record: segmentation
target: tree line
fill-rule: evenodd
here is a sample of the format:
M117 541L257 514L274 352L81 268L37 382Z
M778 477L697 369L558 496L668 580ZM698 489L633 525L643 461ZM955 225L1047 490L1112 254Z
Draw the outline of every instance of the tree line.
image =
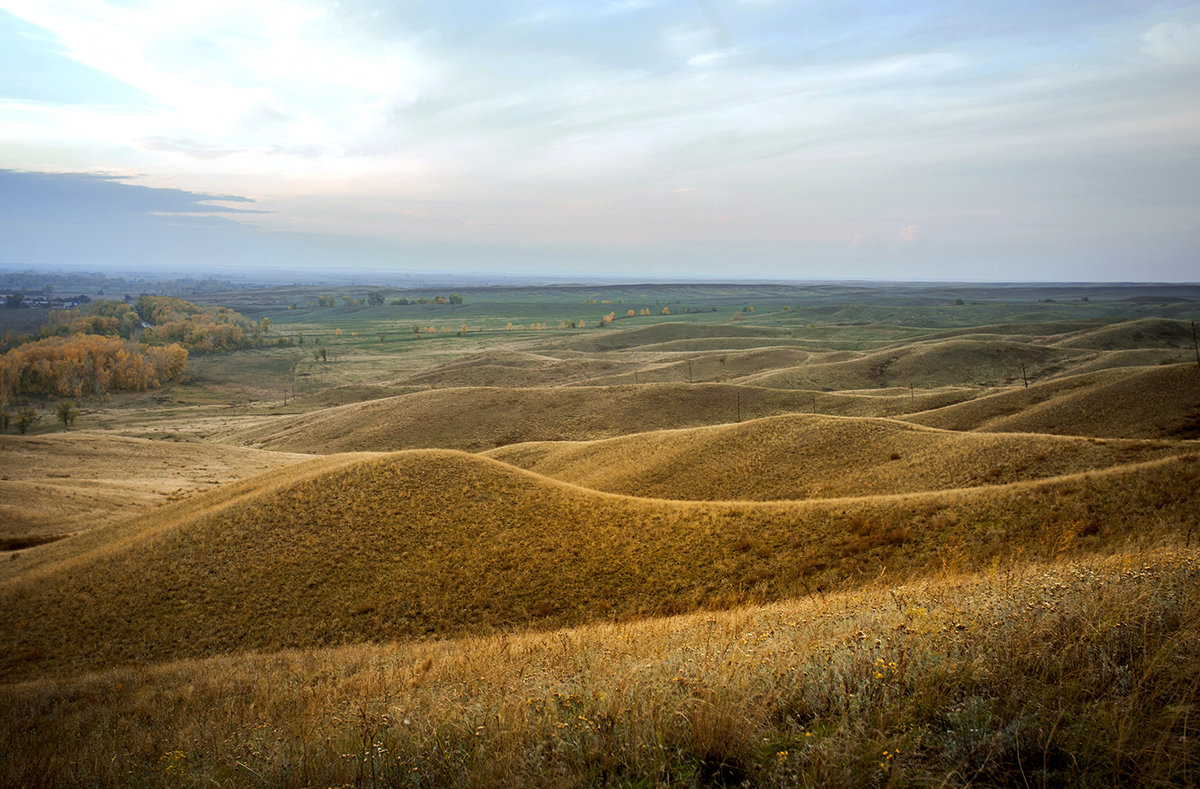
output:
M65 396L69 397L104 396L113 392L153 388L180 376L186 368L188 352L177 343L154 346L123 339L92 334L75 334L63 337L51 337L21 345L0 356L0 407L23 395Z
M203 353L234 350L261 344L270 327L269 318L256 322L226 307L202 305L169 296L144 295L134 304L113 300L97 300L75 309L52 311L40 330L40 339L25 341L7 349L0 358L0 407L26 395L69 397L104 396L114 392L154 388L183 374L190 351Z
M88 334L115 336L151 345L178 344L189 351L202 353L226 351L260 345L270 328L269 318L256 322L226 307L202 305L174 297L147 295L138 299L135 305L113 300L99 300L72 310L52 311L47 322L41 329L42 337Z

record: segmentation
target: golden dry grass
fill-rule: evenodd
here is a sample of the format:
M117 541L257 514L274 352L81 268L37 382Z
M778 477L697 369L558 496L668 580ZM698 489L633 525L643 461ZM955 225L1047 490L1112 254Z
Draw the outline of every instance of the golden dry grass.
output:
M786 330L758 327L687 323L663 323L633 328L575 336L546 346L551 348L555 345L577 351L596 352L623 350L679 340L741 338L790 337Z
M717 384L664 384L592 387L504 388L473 387L432 390L275 419L248 429L231 430L220 435L224 440L277 450L299 452L386 451L410 448L449 448L476 451L519 442L542 440L588 440L667 428L691 427L732 422L765 416L801 412L871 415L906 413L961 401L966 394L955 389L924 392L915 397L899 393L884 397L802 392Z
M501 387L555 386L569 383L582 383L613 368L626 366L620 359L592 358L567 352L565 359L543 354L512 350L492 350L443 364L403 378L404 383L415 386L443 388L476 386Z
M81 531L143 513L170 501L303 459L307 456L212 444L157 441L119 436L99 431L73 431L35 436L0 435L0 539L42 538Z
M1200 521L1200 444L1177 439L1200 438L1200 375L1193 366L1157 364L1180 357L1180 322L1151 320L1104 326L1080 322L969 328L878 351L823 350L780 329L669 324L512 344L444 364L445 352L363 353L328 364L330 380L357 380L387 359L377 378L427 387L463 384L218 430L217 438L310 452L437 447L489 450L484 457L444 449L302 456L71 433L0 442L2 506L78 506L112 522L56 542L7 554L0 573L0 785L200 786L691 785L1185 785L1200 775L1200 740L1193 736L1200 699L1200 566L1193 551ZM168 480L189 480L172 494L213 487L136 517L116 520L121 496L153 503ZM120 424L173 425L183 418L206 434L227 417L151 409ZM300 406L337 404L405 390L371 383L315 394ZM828 325L805 335L834 347L871 347L876 339L842 343ZM591 377L633 382L638 386L563 386ZM683 384L690 373L744 384ZM287 465L232 483L258 463ZM1019 389L1020 360L1040 383ZM827 417L908 415L908 422ZM1006 391L978 398L982 384L1006 384Z
M858 586L872 578L916 576L959 561L976 562L1100 549L1134 536L1190 534L1200 520L1200 463L1195 455L1037 482L904 496L783 503L694 503L628 498L585 490L465 453L418 450L372 458L305 462L259 478L263 493L242 482L239 493L195 497L105 535L105 529L25 552L0 586L0 671L5 679L250 650L271 650L538 626L557 626L786 598L820 589Z
M1119 369L1070 376L1000 393L906 417L906 421L953 430L978 430L996 432L1028 432L1105 437L1200 439L1200 370L1194 363Z
M1200 565L1187 550L1141 549L1134 553L944 575L899 586L880 585L755 607L541 633L520 633L446 641L377 644L191 661L0 686L0 783L11 786L98 785L181 786L715 785L796 786L1191 785L1200 767L1200 743L1193 735L1200 696Z
M556 479L603 491L643 497L702 500L780 500L904 493L1014 482L1073 473L1194 451L1196 447L1181 442L1107 441L1041 435L964 433L926 429L893 420L802 415L790 415L711 427L649 432L592 442L542 442L511 445L486 452L486 456Z
M1000 340L956 338L943 340L909 343L891 348L858 355L849 359L808 364L770 371L743 379L742 383L771 387L839 390L912 385L918 388L949 386L994 386L1022 382L1022 362L1030 378L1043 377L1060 371L1077 360L1094 355L1087 351Z
M1189 323L1185 321L1163 318L1144 318L1105 326L1088 328L1064 334L1054 338L1054 344L1064 347L1104 350L1155 349L1173 348L1190 350L1193 345L1193 337Z

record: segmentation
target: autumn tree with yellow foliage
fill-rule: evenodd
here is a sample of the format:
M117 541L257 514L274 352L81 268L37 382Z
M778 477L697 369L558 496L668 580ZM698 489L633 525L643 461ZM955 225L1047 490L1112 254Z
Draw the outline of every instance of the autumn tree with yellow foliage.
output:
M117 337L109 337L92 334L77 334L65 337L51 337L11 349L0 358L0 406L22 395L64 396L68 397L103 396L113 392L154 388L181 375L186 367L188 352L179 345L153 346L133 342Z

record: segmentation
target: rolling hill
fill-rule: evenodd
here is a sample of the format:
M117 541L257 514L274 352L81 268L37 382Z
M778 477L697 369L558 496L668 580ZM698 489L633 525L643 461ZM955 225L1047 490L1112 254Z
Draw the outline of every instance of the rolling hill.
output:
M1065 377L999 393L905 417L905 421L952 430L1002 432L1027 432L1104 437L1200 439L1200 369L1193 363L1106 370Z
M842 361L802 365L766 372L743 379L741 383L767 387L836 390L912 385L921 388L945 386L996 386L1022 382L1022 363L1030 379L1048 376L1091 354L1084 350L1062 349L1005 340L956 339L917 342L864 354Z
M959 401L972 394L959 390L939 390L912 395L898 392L880 396L801 392L718 384L665 383L624 386L590 386L538 388L502 388L480 387L440 389L320 410L308 414L275 418L251 428L231 430L218 436L223 440L276 450L323 453L346 451L390 451L408 448L448 448L477 451L513 443L538 440L586 440L666 428L702 426L778 414L812 412L871 416L919 411Z
M1200 523L1200 463L1194 455L1045 480L982 489L790 503L695 503L629 498L582 489L481 457L448 451L411 451L375 457L324 458L302 463L175 504L148 516L24 552L0 578L0 674L5 680L251 650L268 651L357 642L453 635L532 626L551 627L785 598L824 589L854 586L885 573L898 578L928 572L947 560L948 545L959 561L983 563L1019 552L1030 558L1072 550L1096 550L1115 541L1179 533Z
M74 431L36 436L0 435L0 538L13 547L90 528L139 514L170 501L304 459L305 455L264 451L209 443L155 441L96 431Z
M1094 327L1073 332L1054 338L1054 344L1063 347L1102 350L1158 349L1193 349L1193 335L1189 322L1165 318L1143 318L1099 327Z
M597 490L643 497L702 500L778 500L895 494L1013 482L1067 474L1194 451L1190 445L1143 441L1106 441L1037 435L963 433L922 429L892 420L803 415L790 415L711 427L651 432L590 442L544 442L510 445L486 452L486 456L551 477Z

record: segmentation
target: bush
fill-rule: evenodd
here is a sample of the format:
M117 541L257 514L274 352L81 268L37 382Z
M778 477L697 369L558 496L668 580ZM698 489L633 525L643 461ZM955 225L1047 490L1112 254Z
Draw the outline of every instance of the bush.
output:
M40 421L41 417L33 407L27 407L20 410L17 414L16 422L18 430L20 434L25 434L30 427Z
M73 424L79 412L72 401L68 400L62 400L57 404L56 411L56 415L59 421L63 424L64 428L68 427Z

